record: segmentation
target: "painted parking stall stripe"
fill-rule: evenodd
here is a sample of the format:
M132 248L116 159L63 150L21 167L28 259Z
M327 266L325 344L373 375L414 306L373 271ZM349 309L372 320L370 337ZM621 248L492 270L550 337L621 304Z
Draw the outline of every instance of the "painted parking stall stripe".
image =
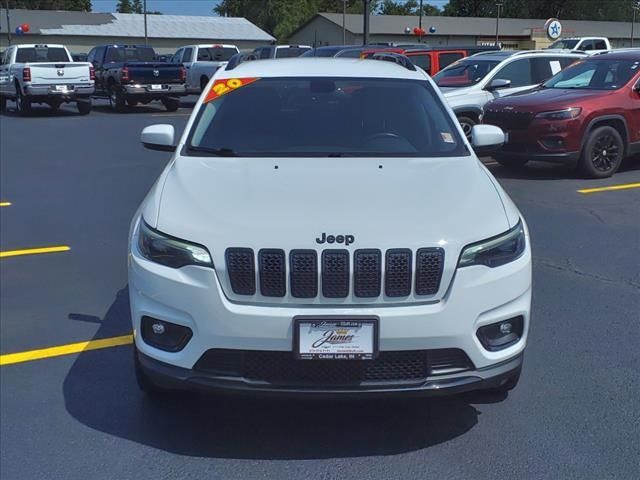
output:
M70 246L66 245L62 245L60 246L54 246L24 249L4 251L0 251L0 258L5 258L18 256L33 255L65 252L71 250Z
M12 205L12 203L7 201L3 202L0 202L0 207L8 207Z
M133 334L93 340L52 347L21 352L0 355L0 366L4 366L55 357L73 354L89 351L127 345L133 343Z
M624 184L593 188L583 189L577 190L578 193L585 194L589 194L608 191L617 191L622 190L635 189L640 188L640 183L630 183L628 184Z

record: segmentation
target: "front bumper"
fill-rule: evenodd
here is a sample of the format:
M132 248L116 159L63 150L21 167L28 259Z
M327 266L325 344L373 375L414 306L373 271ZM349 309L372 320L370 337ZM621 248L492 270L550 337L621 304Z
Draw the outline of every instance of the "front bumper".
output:
M476 390L498 388L515 375L519 375L522 367L523 353L500 363L480 369L449 375L441 375L427 378L420 382L402 385L382 383L340 387L330 387L316 386L310 388L275 385L265 382L252 381L241 377L217 376L194 370L174 366L154 359L136 351L139 368L158 386L168 389L181 389L220 392L277 395L298 395L329 396L412 395L431 396L455 394Z
M149 84L128 84L121 87L124 94L129 96L152 97L162 98L168 96L178 96L186 94L186 86L183 84L159 84L160 88L154 89L153 85Z
M577 164L580 156L580 152L550 153L545 153L521 151L513 151L506 149L504 147L493 155L496 158L508 160L509 158L518 159L525 159L531 161L539 161L574 166Z
M437 302L384 305L351 304L324 306L250 305L233 302L225 296L215 270L210 268L191 266L173 269L149 261L142 257L137 249L137 232L131 243L129 259L129 285L132 319L136 345L145 368L158 377L175 378L180 383L209 385L239 390L255 389L256 385L239 379L210 377L193 371L196 364L209 349L293 352L293 318L300 315L313 316L374 316L379 318L379 351L384 352L419 350L460 349L467 355L473 367L459 374L427 378L422 384L405 387L393 387L393 391L411 390L468 389L483 388L494 380L510 376L520 365L511 362L522 354L526 346L530 316L531 294L531 253L528 247L523 255L515 261L497 268L474 266L458 269L444 297ZM139 333L143 315L191 328L193 335L184 348L176 352L163 351L145 343ZM489 351L482 346L476 334L479 327L510 319L521 315L524 322L523 334L516 343L500 351ZM320 384L309 391L324 390Z

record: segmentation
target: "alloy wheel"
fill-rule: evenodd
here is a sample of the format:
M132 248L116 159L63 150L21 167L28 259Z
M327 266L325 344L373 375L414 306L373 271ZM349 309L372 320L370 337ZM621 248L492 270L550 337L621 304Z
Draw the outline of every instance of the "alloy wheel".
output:
M593 145L591 152L591 161L595 169L599 171L606 172L615 167L619 159L620 153L620 147L613 136L608 134L606 134L599 137Z

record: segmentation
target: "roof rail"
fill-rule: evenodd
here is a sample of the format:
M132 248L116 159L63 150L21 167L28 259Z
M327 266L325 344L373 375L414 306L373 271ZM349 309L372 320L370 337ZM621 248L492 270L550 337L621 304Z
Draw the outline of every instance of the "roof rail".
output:
M392 62L397 64L407 69L412 71L416 71L416 68L409 58L403 55L397 53L387 52L376 52L371 55L366 57L366 59L386 61Z
M227 71L235 69L238 65L247 61L252 61L258 59L254 53L237 53L230 58L225 68L226 72Z

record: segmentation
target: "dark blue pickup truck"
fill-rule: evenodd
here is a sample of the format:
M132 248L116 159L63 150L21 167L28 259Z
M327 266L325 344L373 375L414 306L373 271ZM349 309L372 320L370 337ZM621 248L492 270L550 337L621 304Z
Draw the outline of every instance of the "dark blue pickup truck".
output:
M179 106L179 97L186 93L185 85L186 71L182 65L155 61L156 54L151 47L139 45L106 45L93 48L86 59L94 65L96 79L95 88L95 96L108 98L113 109L119 112L124 110L126 106L133 107L139 103L146 104L155 100L161 101L168 111L176 111Z

